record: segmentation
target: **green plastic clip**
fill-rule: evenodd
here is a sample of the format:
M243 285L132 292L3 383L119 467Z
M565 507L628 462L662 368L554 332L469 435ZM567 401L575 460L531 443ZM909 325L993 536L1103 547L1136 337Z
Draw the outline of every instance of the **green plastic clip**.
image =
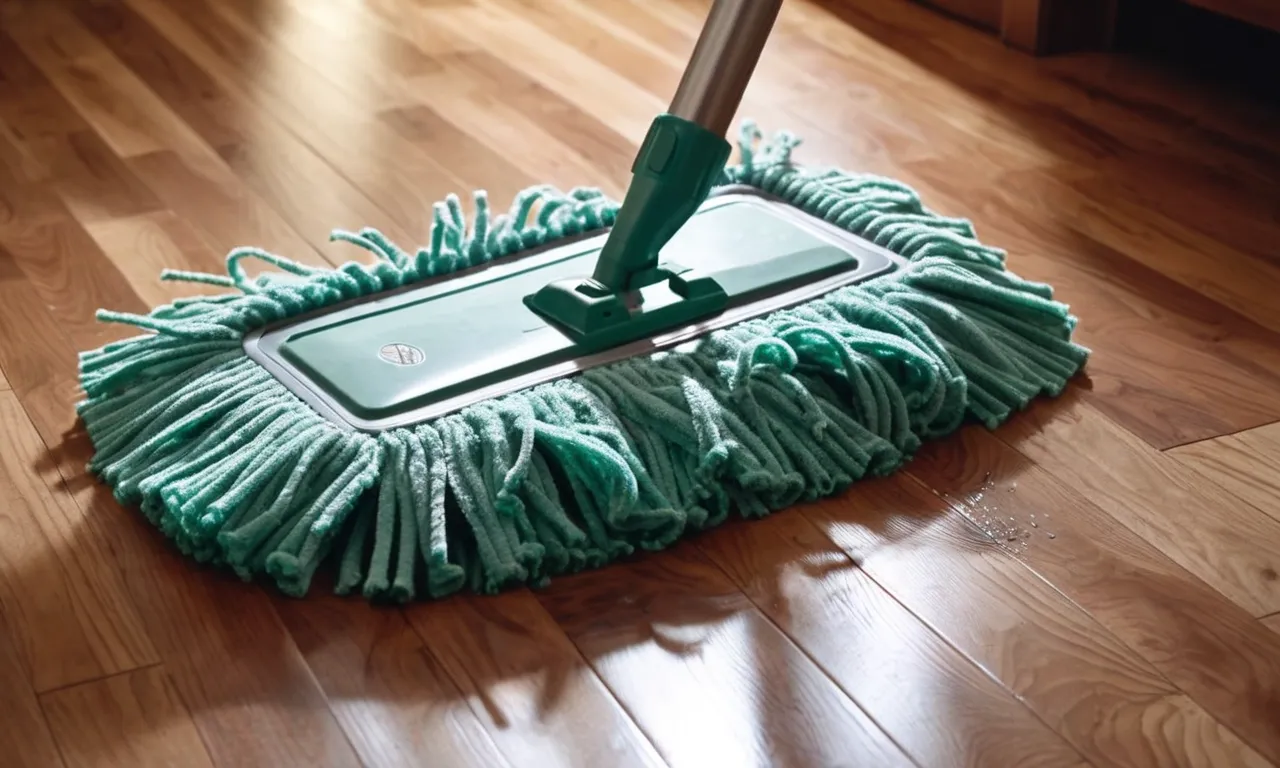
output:
M632 181L591 277L554 281L525 299L526 306L554 323L587 349L602 349L621 344L722 311L729 298L716 281L676 265L659 263L660 251L706 199L729 157L730 144L722 137L693 122L667 113L654 119L632 167Z

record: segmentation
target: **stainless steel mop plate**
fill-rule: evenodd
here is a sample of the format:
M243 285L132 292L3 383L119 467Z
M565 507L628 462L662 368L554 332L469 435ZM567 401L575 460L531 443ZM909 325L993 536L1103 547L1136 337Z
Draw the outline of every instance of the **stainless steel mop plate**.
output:
M595 233L534 250L525 255L317 311L253 332L244 339L245 351L297 395L332 421L357 430L377 432L439 417L468 405L605 364L690 342L705 333L818 297L835 289L893 270L900 260L896 255L748 186L718 189L663 249L662 259L711 275L732 288L730 307L718 314L638 341L587 355L565 334L526 307L521 298L553 280L589 275L607 233ZM743 274L771 276L766 283L743 284Z

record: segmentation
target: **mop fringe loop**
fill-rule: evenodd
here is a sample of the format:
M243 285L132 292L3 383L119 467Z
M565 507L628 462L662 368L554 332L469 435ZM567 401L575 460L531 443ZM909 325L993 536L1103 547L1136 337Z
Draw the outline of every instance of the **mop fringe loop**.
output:
M148 333L80 355L85 399L78 408L96 449L90 468L109 484L119 502L135 505L186 554L251 579L266 575L286 594L304 596L319 565L332 557L339 591L392 602L441 597L463 589L492 592L607 563L640 550L657 550L737 514L752 517L837 492L860 478L889 474L909 459L923 440L947 434L969 421L994 427L1037 396L1059 394L1089 354L1071 339L1076 320L1047 287L1006 271L1004 252L979 243L970 222L931 213L911 189L888 178L799 168L790 161L798 140L784 132L768 143L747 123L740 141L740 163L726 168L720 184L749 184L900 255L907 263L892 273L711 334L692 346L619 362L466 408L430 422L373 435L346 430L319 416L246 355L241 340L250 330L332 304L474 266L611 224L619 206L598 190L537 187L519 194L508 211L495 216L481 191L470 223L455 195L436 205L429 244L410 253L371 228L332 236L376 255L374 264L317 270L250 247L231 252L225 276L166 271L165 278L227 287L233 293L182 299L143 316L102 311L101 320L131 324ZM279 271L250 279L246 261L262 260Z

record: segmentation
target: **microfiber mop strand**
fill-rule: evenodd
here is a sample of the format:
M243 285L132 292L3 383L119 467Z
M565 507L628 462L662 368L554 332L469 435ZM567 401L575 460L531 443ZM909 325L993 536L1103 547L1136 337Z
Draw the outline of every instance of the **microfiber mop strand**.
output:
M141 316L100 311L99 319L132 324L150 333L81 354L81 380L88 398L77 407L96 449L90 468L193 558L230 567L247 579L266 573L287 595L304 595L318 566L330 556L338 563L337 589L381 600L440 597L464 588L486 592L600 565L642 549L655 550L724 521L731 511L750 517L836 492L861 477L888 474L909 459L923 439L944 435L972 420L993 427L1039 394L1058 395L1089 353L1070 339L1077 321L1046 287L1006 272L1004 252L979 243L969 222L931 213L909 187L881 177L797 168L790 159L798 140L784 132L764 146L753 124L744 126L739 164L726 168L720 183L750 184L906 258L905 268L710 335L694 345L613 364L482 403L427 423L373 435L342 429L313 411L243 352L242 336L269 323L475 265L612 223L618 205L596 190L537 187L518 196L509 214L493 217L481 192L470 232L455 195L437 206L429 246L408 254L373 229L333 235L379 255L378 263L317 270L252 248L230 253L227 276L167 272L164 277L223 285L238 292L180 300ZM247 258L263 259L282 271L250 280L241 264Z

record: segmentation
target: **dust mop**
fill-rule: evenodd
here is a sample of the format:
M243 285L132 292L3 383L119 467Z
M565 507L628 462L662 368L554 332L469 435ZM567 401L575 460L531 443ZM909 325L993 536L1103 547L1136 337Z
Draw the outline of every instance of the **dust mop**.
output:
M531 584L670 544L738 515L749 518L838 492L856 480L898 469L921 444L974 421L993 427L1039 395L1058 395L1089 354L1071 339L1076 320L1048 287L1008 272L1003 251L979 243L969 221L935 215L910 188L887 178L793 164L797 139L784 131L768 142L748 123L732 166L725 136L778 11L780 0L715 0L669 110L655 119L636 158L631 184L620 206L592 187L527 189L499 216L478 191L469 223L456 195L436 205L429 244L409 253L372 228L332 235L379 258L323 270L249 247L229 253L226 276L167 271L162 277L224 286L227 294L182 299L143 316L101 311L100 320L130 324L147 333L81 355L84 401L77 407L96 450L90 466L122 503L135 505L186 554L251 578L267 576L286 594L304 596L322 562L337 564L336 590L396 601ZM255 259L271 268L255 278L245 268Z

